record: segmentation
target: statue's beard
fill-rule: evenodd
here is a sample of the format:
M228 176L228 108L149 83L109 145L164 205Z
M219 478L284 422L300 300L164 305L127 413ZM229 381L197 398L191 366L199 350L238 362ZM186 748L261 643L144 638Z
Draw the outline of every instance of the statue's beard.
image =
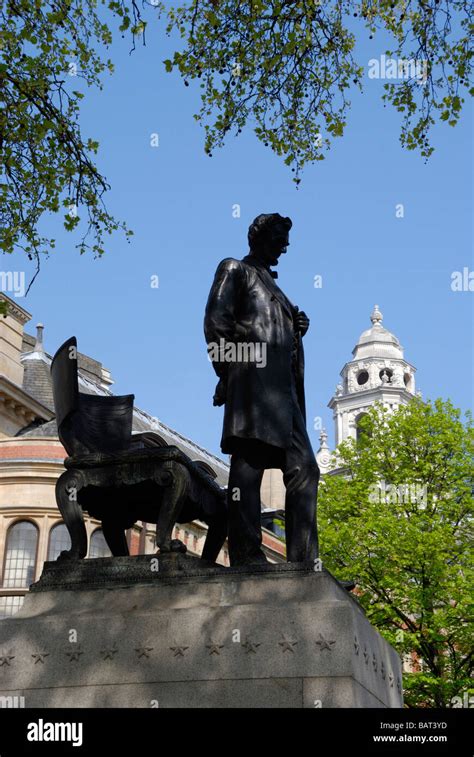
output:
M270 253L268 257L267 263L272 266L274 266L278 265L280 256L286 251L286 248L281 249L283 250L274 253Z
M273 252L269 251L265 253L261 252L262 253L256 255L262 264L266 266L266 267L270 267L277 266L279 262L280 255L286 252L286 246L280 250Z

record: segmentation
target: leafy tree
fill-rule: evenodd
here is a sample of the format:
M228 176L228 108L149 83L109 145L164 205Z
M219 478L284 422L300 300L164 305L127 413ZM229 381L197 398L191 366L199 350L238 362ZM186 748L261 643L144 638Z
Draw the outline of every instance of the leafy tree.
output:
M420 670L404 674L406 703L410 706L450 707L457 701L452 698L473 691L473 611L471 596L473 581L472 546L472 509L474 436L471 415L466 413L465 423L450 401L423 402L419 397L392 414L379 403L371 408L362 420L359 441L347 440L336 450L338 472L325 476L319 500L319 521L323 564L339 577L356 581L361 602L369 619L402 656L414 656Z
M374 41L374 55L394 60L384 87L383 101L392 104L402 115L401 144L409 150L418 149L426 159L434 152L428 134L437 119L456 125L460 115L472 65L470 39L473 29L472 4L467 0L370 0L357 3L347 0L250 0L195 0L168 12L168 32L178 30L186 45L164 63L170 71L177 68L185 80L199 79L202 90L202 108L195 118L205 124L207 152L223 144L228 133L239 133L250 120L259 139L281 156L295 173L294 181L299 184L299 171L306 163L322 160L334 137L343 136L350 106L349 91L354 88L361 90L365 70L356 53L357 39L381 37L382 50Z
M187 83L196 78L202 91L202 109L194 117L205 126L205 150L210 154L230 136L251 125L259 139L290 165L297 185L304 164L324 159L333 139L344 134L350 103L348 97L351 89L361 90L366 61L357 61L356 41L365 37L374 39L374 56L384 55L402 61L402 78L386 80L383 98L402 114L401 142L408 150L418 149L426 159L433 151L428 134L436 119L454 126L460 117L472 64L472 12L469 0L364 0L358 3L342 0L195 0L177 6L156 0L101 0L4 0L0 10L0 87L4 106L0 119L0 146L4 171L0 181L0 250L9 253L18 247L39 264L40 254L54 248L54 240L43 237L39 230L43 214L63 211L66 230L79 230L82 219L87 227L78 247L102 255L105 236L118 228L131 233L111 216L102 202L109 185L94 162L98 147L96 140L83 136L79 124L81 92L76 83L81 79L86 85L102 87L102 74L113 71L113 63L104 57L113 39L109 20L118 23L119 33L144 42L149 19L162 22L169 36L177 33L179 49L164 64L167 71L177 70Z
M0 140L3 173L0 186L0 249L8 254L16 248L23 249L30 259L36 259L39 270L40 254L55 247L55 240L42 237L38 229L43 213L64 211L64 227L70 232L78 226L83 209L87 215L87 228L78 246L82 253L89 247L87 240L92 235L92 250L98 256L104 252L104 234L109 234L120 227L129 235L124 224L116 221L107 211L103 202L103 196L109 186L92 159L98 148L97 142L82 135L78 121L80 102L85 94L74 87L81 78L88 86L101 86L101 73L114 70L111 61L101 59L96 48L107 48L112 40L110 29L98 16L96 0L7 0L1 7L0 66L0 82L3 107L0 118ZM108 8L119 18L124 16L120 3L109 2ZM130 24L125 21L121 25L126 29Z

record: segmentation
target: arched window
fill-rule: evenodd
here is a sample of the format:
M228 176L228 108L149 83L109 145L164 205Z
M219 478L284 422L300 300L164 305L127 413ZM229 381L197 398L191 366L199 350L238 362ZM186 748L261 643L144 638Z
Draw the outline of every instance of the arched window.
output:
M9 528L6 539L5 561L3 575L3 588L28 588L34 580L37 553L38 535L38 528L29 521L19 521Z
M71 541L69 533L64 523L58 523L51 528L49 537L48 556L48 561L55 561L59 556L62 551L70 550L71 546Z
M98 528L92 534L90 540L89 553L88 558L94 558L107 557L112 556L103 534L102 529Z

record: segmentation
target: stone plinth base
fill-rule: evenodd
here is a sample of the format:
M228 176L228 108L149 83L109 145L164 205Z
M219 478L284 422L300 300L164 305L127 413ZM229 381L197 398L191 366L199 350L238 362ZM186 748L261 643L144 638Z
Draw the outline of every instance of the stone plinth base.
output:
M356 601L327 571L315 572L310 565L286 564L233 569L212 568L195 559L172 554L157 565L152 556L87 560L67 565L47 563L42 577L25 599L23 609L12 618L0 621L0 697L24 697L25 707L312 707L402 707L400 657L370 624Z

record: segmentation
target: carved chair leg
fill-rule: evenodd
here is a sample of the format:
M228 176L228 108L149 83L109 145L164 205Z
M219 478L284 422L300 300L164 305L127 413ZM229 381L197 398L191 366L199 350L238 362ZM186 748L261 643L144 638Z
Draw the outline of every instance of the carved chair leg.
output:
M82 509L78 501L78 494L83 485L83 478L80 472L76 471L66 471L59 478L56 483L56 502L68 531L71 539L71 549L61 552L57 560L81 559L85 557L87 553L87 536Z
M227 537L228 524L226 510L223 513L215 516L208 521L208 529L201 557L204 560L215 563L218 556L224 544Z
M125 530L118 525L112 518L104 518L102 521L102 529L105 540L113 556L129 556L129 551L126 537Z
M162 492L161 505L157 519L156 538L156 545L161 553L172 551L187 551L181 543L171 539L173 528L180 515L184 498L188 489L188 481L189 475L184 465L178 463L174 463L155 473L155 480L159 485L164 487Z

